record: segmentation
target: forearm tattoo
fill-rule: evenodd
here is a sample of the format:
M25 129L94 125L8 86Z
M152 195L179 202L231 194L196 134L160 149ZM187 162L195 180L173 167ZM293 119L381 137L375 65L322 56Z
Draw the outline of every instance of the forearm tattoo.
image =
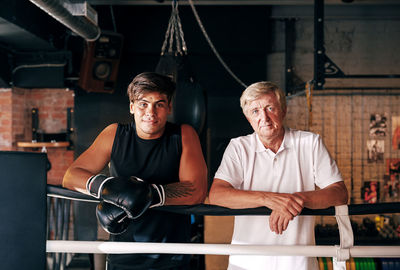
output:
M195 189L192 183L188 182L178 182L176 183L172 183L164 186L165 194L167 198L178 198L191 196L194 193Z

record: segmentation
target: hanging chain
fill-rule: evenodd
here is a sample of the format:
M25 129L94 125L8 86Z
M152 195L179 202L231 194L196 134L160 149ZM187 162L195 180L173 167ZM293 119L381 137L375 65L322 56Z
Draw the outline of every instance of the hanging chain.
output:
M171 28L170 28L171 30L169 38L169 47L168 52L171 53L172 53L173 49L173 45L175 29L175 18L174 13L172 10L171 17Z
M163 55L165 53L165 49L166 49L168 43L168 39L170 35L172 26L172 22L173 18L172 14L171 14L168 25L167 30L165 34L165 36L161 51L161 55Z
M172 6L172 10L164 40L161 51L161 55L164 55L168 45L168 53L173 54L173 53L182 55L187 53L187 48L186 43L184 39L184 35L181 22L179 15L178 4L178 0L174 0L171 2ZM230 75L240 84L245 88L247 87L233 72L224 61L220 55L211 41L199 17L192 1L193 0L189 0L190 5L197 21L202 32L215 55L220 62ZM174 40L176 45L176 50L174 50Z
M171 14L168 25L161 51L161 55L164 55L168 45L168 53L173 54L173 53L182 55L187 53L187 49L186 44L184 37L182 26L179 15L178 5L178 1L175 0L171 2L172 4L172 9ZM175 44L175 49L174 47Z
M187 51L187 48L186 43L184 37L184 35L180 18L179 13L178 7L176 5L176 19L177 25L179 32L180 38L182 42L182 46L179 46L180 49L181 47L183 51L186 55Z

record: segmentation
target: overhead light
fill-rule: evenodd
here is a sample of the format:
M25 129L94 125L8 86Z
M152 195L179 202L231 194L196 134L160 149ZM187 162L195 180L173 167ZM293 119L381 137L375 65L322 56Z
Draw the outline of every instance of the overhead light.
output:
M30 0L30 1L70 29L78 35L85 39L89 41L95 41L100 35L101 31L97 24L97 12L85 1L78 3L72 3L67 0Z

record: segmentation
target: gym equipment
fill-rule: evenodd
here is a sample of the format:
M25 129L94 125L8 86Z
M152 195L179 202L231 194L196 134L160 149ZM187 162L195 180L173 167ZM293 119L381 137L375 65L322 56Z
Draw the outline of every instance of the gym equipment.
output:
M173 100L173 111L169 119L172 122L180 124L190 124L199 134L202 132L206 118L206 99L205 92L199 83L195 78L191 70L188 57L186 44L179 15L178 6L178 1L172 1L172 10L161 51L161 56L155 70L156 72L172 77L176 85L176 91Z

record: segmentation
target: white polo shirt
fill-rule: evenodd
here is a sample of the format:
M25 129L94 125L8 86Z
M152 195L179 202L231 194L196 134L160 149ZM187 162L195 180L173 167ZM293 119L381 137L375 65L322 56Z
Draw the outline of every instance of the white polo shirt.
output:
M284 140L276 154L265 148L256 133L232 139L226 149L220 165L215 175L216 178L229 182L234 188L243 190L266 191L284 193L290 193L315 190L315 186L322 188L343 180L334 160L330 156L319 135L309 132L285 128ZM298 216L291 221L281 236L269 231L269 216L235 216L234 231L231 244L295 245L315 245L314 228L314 216ZM316 258L294 256L258 256L236 255L230 256L228 269L233 270L290 269L303 270L318 269Z

